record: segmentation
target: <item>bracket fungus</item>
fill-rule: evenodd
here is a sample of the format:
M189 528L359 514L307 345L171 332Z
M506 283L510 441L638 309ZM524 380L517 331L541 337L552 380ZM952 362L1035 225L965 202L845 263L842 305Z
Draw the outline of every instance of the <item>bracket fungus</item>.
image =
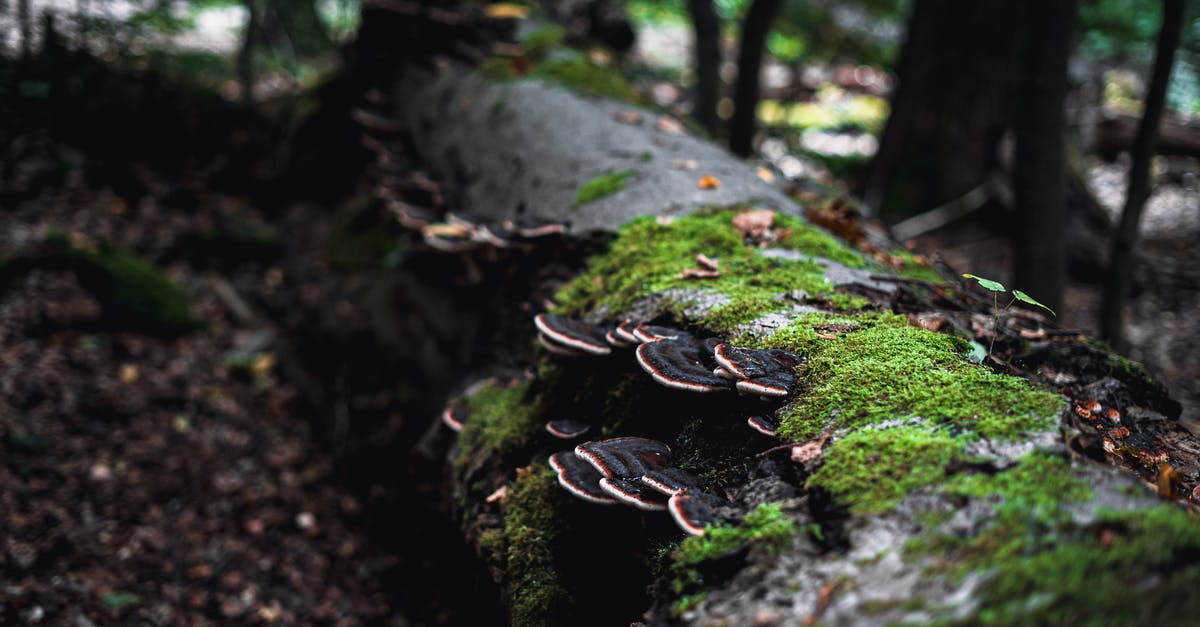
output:
M775 437L780 424L779 419L773 416L756 415L748 418L747 423L750 428L764 435L771 437Z
M575 452L577 456L590 464L605 477L638 478L651 471L664 469L671 465L673 458L669 447L664 443L640 437L626 436L603 440L586 442L577 446Z
M669 467L664 469L648 472L640 478L642 483L668 496L673 495L681 491L699 486L699 479L687 472L677 467Z
M718 509L726 503L719 498L697 490L689 489L678 492L668 499L667 510L679 527L690 535L704 535L706 525L720 522L721 518L718 514Z
M536 315L534 321L544 345L553 352L560 354L572 354L568 352L557 352L554 348L561 348L578 353L597 355L609 355L612 349L605 336L605 332L596 327L583 322L546 313Z
M600 488L599 482L603 477L593 466L576 456L573 451L561 451L551 455L548 460L551 468L555 471L559 485L575 496L583 500L594 504L609 505L619 502Z
M731 390L730 380L713 374L715 364L709 363L712 355L704 350L705 345L690 339L645 342L636 349L637 362L657 382L666 387L694 392L711 392Z
M582 421L571 419L560 419L548 421L545 426L547 432L556 438L565 439L573 439L581 436L590 430L590 425Z
M600 480L599 486L607 493L621 502L646 511L665 511L668 496L643 483L639 478L633 478L605 477Z

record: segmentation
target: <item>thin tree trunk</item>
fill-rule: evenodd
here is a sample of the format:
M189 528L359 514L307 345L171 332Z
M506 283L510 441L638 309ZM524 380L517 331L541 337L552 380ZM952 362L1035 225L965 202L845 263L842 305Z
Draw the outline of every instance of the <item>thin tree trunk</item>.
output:
M1100 323L1101 337L1117 348L1122 341L1122 310L1131 285L1133 251L1137 243L1139 222L1144 205L1150 194L1150 168L1176 49L1180 41L1184 4L1183 0L1164 0L1162 25L1160 29L1151 79L1146 94L1143 113L1131 153L1132 158L1127 195L1120 222L1113 237L1110 258L1110 271L1106 282Z
M744 21L739 47L738 72L734 98L734 112L730 124L730 149L736 155L745 157L751 154L756 125L756 111L759 92L759 77L765 43L771 22L781 6L781 0L755 0L750 6Z
M720 94L720 83L719 70L722 58L721 47L721 21L716 11L712 0L688 0L688 9L691 16L695 35L695 56L696 90L693 112L693 116L702 127L714 138L718 135L719 118L717 112L717 105Z
M1046 4L1035 2L1024 2L1028 27L1023 48L1024 71L1018 102L1014 108L1014 131L1016 139L1016 156L1013 172L1013 184L1018 223L1012 238L1014 283L1053 310L1061 309L1066 274L1065 211L1066 182L1064 101L1067 89L1067 72L1077 5L1074 0L1063 0Z
M21 41L19 50L22 57L29 57L32 52L32 18L29 0L17 0L17 17Z
M241 89L241 99L244 104L251 104L253 100L254 73L253 64L253 52L255 41L259 34L261 17L259 13L258 0L245 0L244 4L247 10L247 19L245 32L237 56L237 70L238 78Z

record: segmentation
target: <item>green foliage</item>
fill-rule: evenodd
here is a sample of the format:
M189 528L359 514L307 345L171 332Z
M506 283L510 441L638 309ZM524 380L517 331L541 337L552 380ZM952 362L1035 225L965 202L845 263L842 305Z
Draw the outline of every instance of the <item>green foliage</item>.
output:
M597 176L583 183L577 192L573 207L577 208L618 193L623 189L627 180L636 173L632 170L622 170Z
M521 37L520 42L525 56L532 60L540 60L552 50L562 45L566 37L566 30L559 25L548 25L532 31Z
M980 286L988 290L1002 293L1007 291L1005 287L1001 283L988 279L976 276L976 275L963 273L962 277L976 280Z
M842 502L848 505L853 514L867 514L883 512L896 506L911 490L937 483L945 476L947 465L961 455L962 442L942 430L921 426L884 429L867 428L855 431L844 437L826 453L822 466L808 481L809 486L826 489Z

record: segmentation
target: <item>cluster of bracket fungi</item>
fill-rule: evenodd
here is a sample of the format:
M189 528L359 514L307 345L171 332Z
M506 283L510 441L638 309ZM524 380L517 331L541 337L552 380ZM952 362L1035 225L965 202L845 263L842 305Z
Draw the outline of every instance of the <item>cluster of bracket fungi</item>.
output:
M375 195L382 200L403 226L420 231L425 244L438 251L456 253L486 248L531 248L540 238L565 233L566 225L529 218L510 220L487 220L448 210L439 184L428 175L407 163L402 144L404 128L401 122L385 113L388 98L380 92L371 90L365 96L368 106L356 108L351 115L362 129L360 144L376 156L372 170L375 181Z
M787 396L794 382L794 370L802 358L785 350L744 348L729 345L716 338L697 338L686 331L662 326L625 321L607 328L543 312L534 318L540 344L553 354L568 357L607 356L618 350L634 348L637 362L656 382L668 388L698 393L731 391L773 399ZM692 535L703 535L705 526L720 521L725 500L702 491L698 479L683 469L674 466L672 452L666 443L640 437L618 437L581 443L573 449L554 453L548 460L561 486L577 497L592 504L624 504L648 511L668 511L680 528ZM508 385L515 381L490 378L474 384L446 406L441 417L443 424L459 432L470 417L465 400L484 385ZM544 429L555 438L573 440L590 431L588 423L570 418L547 421ZM773 415L754 415L747 419L748 426L759 433L774 437L779 420Z
M657 325L637 324L627 320L607 328L542 312L534 318L540 343L553 354L574 357L611 354L613 350L635 348L637 362L656 382L668 388L697 393L732 391L770 398L786 397L794 383L794 370L802 358L787 351L772 349L760 350L729 345L716 338L698 338L685 331ZM548 458L561 486L579 498L594 504L624 504L651 511L666 510L685 533L703 535L705 525L717 522L724 500L701 491L698 479L672 464L671 449L664 443L640 437L619 437L583 443L570 450L555 453ZM758 433L774 437L778 422L774 416L754 415L746 421Z

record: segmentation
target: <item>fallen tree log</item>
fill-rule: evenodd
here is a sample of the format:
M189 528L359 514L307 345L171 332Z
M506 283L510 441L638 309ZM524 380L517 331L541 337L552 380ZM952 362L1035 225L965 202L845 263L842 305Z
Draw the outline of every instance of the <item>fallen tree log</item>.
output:
M469 252L488 266L477 280L494 296L475 312L492 332L460 341L489 347L490 360L468 375L416 453L443 457L449 507L466 537L490 566L514 624L618 623L751 624L1187 622L1200 608L1193 591L1200 580L1200 528L1195 519L1200 443L1178 424L1179 406L1138 367L1029 310L997 310L985 292L909 262L845 213L824 212L824 202L803 208L720 149L631 104L582 95L543 79L496 81L470 68L447 64L431 77L409 70L395 86L396 112L428 168L445 182L449 202L478 226L525 220L568 225L569 236L522 254ZM733 348L783 350L762 375ZM544 268L577 262L580 250L596 253L570 278ZM536 318L548 293L552 315ZM437 316L429 306L412 315Z

